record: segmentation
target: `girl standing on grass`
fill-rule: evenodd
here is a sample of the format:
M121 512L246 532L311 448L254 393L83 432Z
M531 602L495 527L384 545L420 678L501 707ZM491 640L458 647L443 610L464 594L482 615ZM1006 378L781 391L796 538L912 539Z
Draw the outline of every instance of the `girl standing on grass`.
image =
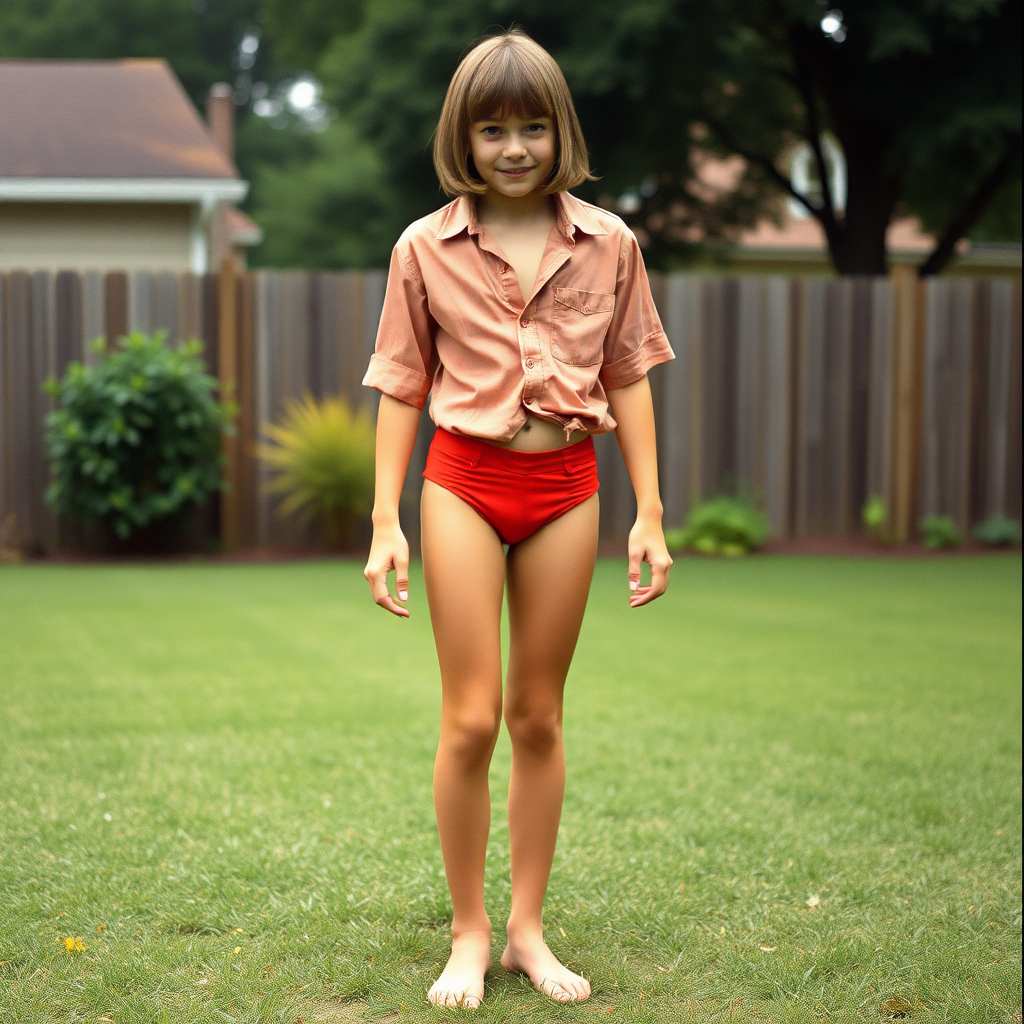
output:
M593 434L615 430L637 499L638 515L629 537L629 604L638 608L665 592L671 563L664 541L648 368L674 357L654 306L637 241L619 218L573 197L565 190L591 179L584 140L563 75L550 55L518 29L480 43L462 61L449 86L435 138L434 163L442 187L455 201L408 227L394 249L376 347L363 383L382 391L377 426L373 538L365 573L376 603L398 616L407 617L409 547L399 524L399 501L426 397L437 429L427 457L421 503L423 572L442 681L441 731L434 773L434 802L445 870L453 905L451 957L427 998L441 1006L479 1007L491 958L491 925L484 904L484 869L490 818L488 770L503 714L513 745L508 803L512 896L502 967L527 974L538 990L561 1003L587 999L590 983L561 964L543 940L542 910L556 843L565 782L562 719L564 685L583 617L597 552L599 511ZM503 704L500 644L500 612L507 587L511 645ZM640 562L651 565L651 585L640 585ZM396 571L395 597L387 590L390 571Z

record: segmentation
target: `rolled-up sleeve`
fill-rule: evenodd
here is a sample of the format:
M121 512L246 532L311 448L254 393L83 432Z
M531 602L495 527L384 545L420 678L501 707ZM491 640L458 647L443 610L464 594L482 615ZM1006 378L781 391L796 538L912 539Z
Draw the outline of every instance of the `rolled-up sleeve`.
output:
M663 328L652 296L649 281L639 247L631 232L625 232L620 247L616 285L614 314L605 340L603 364L599 376L605 391L626 386L642 378L651 367L675 358Z
M374 351L362 383L420 409L424 409L438 363L434 339L436 327L430 314L423 280L407 241L400 239L392 254L386 291Z

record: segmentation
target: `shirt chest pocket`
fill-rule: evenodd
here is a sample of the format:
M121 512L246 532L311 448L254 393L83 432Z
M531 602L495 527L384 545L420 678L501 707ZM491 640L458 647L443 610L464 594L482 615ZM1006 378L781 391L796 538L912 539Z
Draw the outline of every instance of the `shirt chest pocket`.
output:
M552 318L551 347L553 358L567 364L581 366L595 365L602 361L604 340L610 324L615 302L615 294L559 287L553 289L554 301Z

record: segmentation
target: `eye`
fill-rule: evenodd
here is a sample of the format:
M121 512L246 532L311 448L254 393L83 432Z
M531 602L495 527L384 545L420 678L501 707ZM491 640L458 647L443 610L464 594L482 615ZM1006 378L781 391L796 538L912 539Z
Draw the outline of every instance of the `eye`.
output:
M526 131L532 134L537 134L547 130L547 125L540 123L535 123L527 126Z
M490 125L481 129L481 132L485 137L494 138L501 134L501 130L498 126Z

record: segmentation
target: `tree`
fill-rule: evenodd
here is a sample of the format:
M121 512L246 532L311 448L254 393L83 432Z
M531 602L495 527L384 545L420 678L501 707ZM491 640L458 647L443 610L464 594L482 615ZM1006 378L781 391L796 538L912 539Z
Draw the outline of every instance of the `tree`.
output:
M727 238L792 195L821 223L839 273L885 273L885 229L899 212L916 213L940 240L922 272L938 273L950 258L955 243L995 208L1019 238L1020 128L1020 0L860 0L843 15L808 0L468 0L264 0L267 26L278 52L321 77L328 98L378 154L393 202L387 229L392 240L405 223L441 203L429 162L429 141L447 82L465 48L484 33L516 22L556 55L572 86L600 182L580 191L586 198L607 200L634 189L640 207L627 218L650 236L649 260L663 266L685 254L692 239ZM744 157L731 193L710 197L695 173L695 161L703 152ZM803 139L811 146L822 187L817 196L799 194L784 171L784 154ZM849 170L846 211L832 208L822 136L829 131L840 141Z
M5 0L0 6L0 57L56 59L113 59L129 57L158 57L167 59L198 107L202 109L210 86L216 81L234 81L239 75L270 68L270 59L265 50L253 59L254 68L239 67L239 44L246 32L258 26L261 0Z

